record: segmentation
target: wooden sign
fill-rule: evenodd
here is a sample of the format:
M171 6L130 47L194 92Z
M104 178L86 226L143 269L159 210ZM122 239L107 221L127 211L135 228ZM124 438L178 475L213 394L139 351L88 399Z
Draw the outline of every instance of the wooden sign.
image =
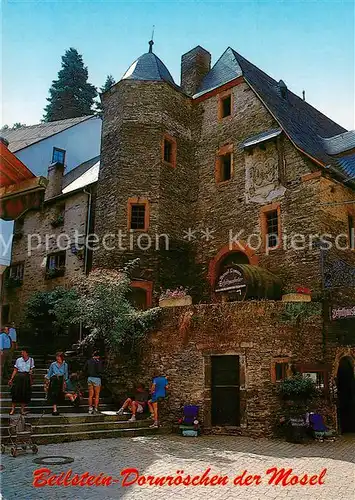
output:
M355 306L351 306L351 307L332 308L331 313L331 319L333 320L351 318L355 318Z

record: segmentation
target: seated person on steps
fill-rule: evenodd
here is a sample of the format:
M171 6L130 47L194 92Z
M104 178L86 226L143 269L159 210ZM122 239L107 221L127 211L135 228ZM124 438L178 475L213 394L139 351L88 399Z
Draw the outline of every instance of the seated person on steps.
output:
M136 413L143 413L147 405L148 399L149 399L149 395L145 388L143 384L138 384L136 390L135 395L126 399L121 408L118 410L117 415L122 415L125 409L128 408L132 413L132 415L128 422L136 422Z

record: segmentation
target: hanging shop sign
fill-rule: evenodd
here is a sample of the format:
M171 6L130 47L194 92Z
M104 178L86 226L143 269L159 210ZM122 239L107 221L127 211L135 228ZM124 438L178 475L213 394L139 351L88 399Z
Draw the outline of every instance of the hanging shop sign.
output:
M342 319L355 318L355 306L352 306L348 307L332 308L331 313L331 319L333 320Z

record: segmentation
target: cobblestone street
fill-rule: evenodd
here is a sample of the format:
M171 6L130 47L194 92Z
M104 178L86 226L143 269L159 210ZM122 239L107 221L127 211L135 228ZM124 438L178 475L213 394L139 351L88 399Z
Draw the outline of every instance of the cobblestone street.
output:
M314 443L307 445L297 445L279 441L272 441L264 439L254 440L246 438L221 436L217 437L185 438L177 436L141 437L87 441L41 446L37 457L65 455L74 458L74 462L64 465L37 465L33 463L34 456L30 453L13 458L7 453L2 456L2 491L4 500L23 499L47 499L51 498L72 499L162 499L210 499L241 498L249 500L266 499L318 499L349 500L355 497L355 437L339 438L336 442ZM228 484L213 486L140 486L136 484L122 488L120 471L126 468L135 468L144 476L177 476L177 471L181 471L182 477L201 475L206 469L211 468L210 475L228 476ZM47 466L55 475L72 469L74 475L88 472L97 475L102 473L120 481L109 486L91 487L87 486L79 487L47 486L35 489L32 485L32 476L34 469ZM270 476L265 473L271 467L293 469L293 473L301 476L306 473L310 476L319 473L325 468L324 485L306 486L296 485L292 486L268 485ZM242 474L245 469L252 475L261 475L260 485L236 486L232 483L236 476Z

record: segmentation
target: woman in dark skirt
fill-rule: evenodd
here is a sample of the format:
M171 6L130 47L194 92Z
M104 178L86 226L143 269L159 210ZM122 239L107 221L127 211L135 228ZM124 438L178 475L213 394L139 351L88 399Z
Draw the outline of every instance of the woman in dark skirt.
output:
M25 414L25 406L30 403L31 399L32 371L34 367L34 360L29 355L26 349L21 350L21 357L17 358L15 363L13 372L9 381L9 386L11 387L12 403L12 407L9 415L13 415L17 404L21 404L21 414Z
M63 404L65 398L65 394L66 384L68 380L68 366L64 359L64 353L59 351L56 355L56 361L51 364L48 371L47 375L45 376L49 383L47 395L47 400L53 407L52 415L60 415L57 409L57 405Z

